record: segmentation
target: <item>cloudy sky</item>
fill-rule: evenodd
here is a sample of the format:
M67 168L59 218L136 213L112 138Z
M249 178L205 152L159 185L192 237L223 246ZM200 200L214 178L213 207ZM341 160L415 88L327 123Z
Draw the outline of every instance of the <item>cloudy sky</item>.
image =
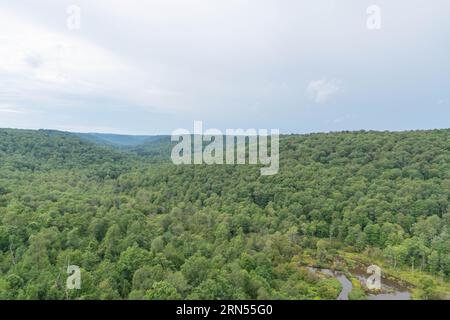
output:
M284 133L367 129L390 130L450 128L450 0L393 0L152 0L52 0L0 0L0 127L29 128L48 128L72 131L144 134L169 133L178 128L192 129L194 120L202 120L207 128L278 128ZM381 20L375 20L374 12L367 13L368 7L375 4L381 9ZM370 27L380 21L381 30L367 28L368 18ZM77 8L81 9L78 29Z

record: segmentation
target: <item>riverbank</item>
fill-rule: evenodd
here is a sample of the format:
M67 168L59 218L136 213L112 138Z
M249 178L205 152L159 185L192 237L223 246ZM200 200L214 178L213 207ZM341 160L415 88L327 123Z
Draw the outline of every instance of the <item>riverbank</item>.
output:
M341 290L336 299L341 300L359 300L363 299L376 300L399 300L422 299L450 299L450 283L440 278L418 270L411 271L406 268L393 268L388 265L384 259L376 258L361 254L339 251L335 258L329 263L318 262L315 258L309 257L303 261L308 261L304 266L311 272L329 277L333 277L338 280L341 286ZM366 283L368 278L371 274L367 272L367 267L371 265L376 265L380 267L382 271L381 284L382 286L380 291L372 291L367 288Z
M323 268L308 267L308 271L315 274L319 273L327 276L334 277L338 280L342 287L337 300L359 300L363 299L374 300L411 300L411 293L409 289L394 281L389 281L385 278L381 280L381 289L376 291L369 290L365 284L370 274L360 274L355 271L345 274L341 272L334 270Z
M344 260L346 264L354 267L359 265L366 266L373 264L377 265L381 268L384 275L385 281L392 283L398 283L400 286L408 288L411 293L411 299L433 299L450 300L450 283L440 277L418 270L412 270L407 267L401 267L393 268L383 259L376 257L353 253L345 252L341 252L339 252L339 257Z

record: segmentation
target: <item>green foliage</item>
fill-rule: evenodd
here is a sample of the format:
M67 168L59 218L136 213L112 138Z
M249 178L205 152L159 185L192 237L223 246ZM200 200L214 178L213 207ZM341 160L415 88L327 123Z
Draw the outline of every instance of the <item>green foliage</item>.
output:
M165 281L161 281L159 282L155 282L152 287L152 288L147 291L145 295L145 298L151 300L176 300L181 298L181 297L178 293L175 287L169 283Z
M349 294L348 296L349 300L367 300L367 297L365 293L362 289L358 288L357 289L353 289Z
M171 146L167 139L157 139L127 152L93 144L71 134L49 131L0 130L0 299L335 299L341 289L336 279L317 279L300 266L303 261L329 264L335 261L337 249L359 252L375 248L393 268L408 268L429 273L421 288L424 299L437 297L434 278L450 278L450 215L448 204L450 193L450 130L440 130L393 133L385 132L351 132L282 136L280 142L280 173L273 176L261 176L257 166L220 165L176 166L167 161ZM67 264L79 265L82 269L82 289L67 293L65 286ZM350 299L364 298L362 290L353 290Z

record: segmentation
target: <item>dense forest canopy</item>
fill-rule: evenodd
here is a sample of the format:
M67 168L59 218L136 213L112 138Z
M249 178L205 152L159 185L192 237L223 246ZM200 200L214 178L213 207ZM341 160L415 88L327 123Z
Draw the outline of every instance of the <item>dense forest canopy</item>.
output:
M311 274L305 267L312 265L334 266L343 252L376 259L388 268L416 274L423 298L448 298L444 284L450 280L450 130L395 132L348 132L281 136L280 141L280 172L273 176L261 176L256 165L173 165L169 158L171 144L168 137L147 141L140 145L116 148L72 134L54 131L0 129L0 299L335 299L341 287L335 279ZM65 285L67 264L79 265L82 270L82 290L67 291Z

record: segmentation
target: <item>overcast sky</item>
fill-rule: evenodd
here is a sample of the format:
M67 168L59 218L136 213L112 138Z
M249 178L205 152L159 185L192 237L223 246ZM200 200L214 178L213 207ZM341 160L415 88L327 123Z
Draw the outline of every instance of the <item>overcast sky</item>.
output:
M192 129L194 120L203 120L206 128L278 128L284 133L366 129L393 130L440 128L450 128L450 0L313 0L148 0L67 0L0 0L0 127L29 128L48 128L72 131L144 134L169 133L178 128ZM367 29L367 8L375 3L381 10L381 30ZM81 8L81 29L67 28L77 19L66 11L71 4Z

